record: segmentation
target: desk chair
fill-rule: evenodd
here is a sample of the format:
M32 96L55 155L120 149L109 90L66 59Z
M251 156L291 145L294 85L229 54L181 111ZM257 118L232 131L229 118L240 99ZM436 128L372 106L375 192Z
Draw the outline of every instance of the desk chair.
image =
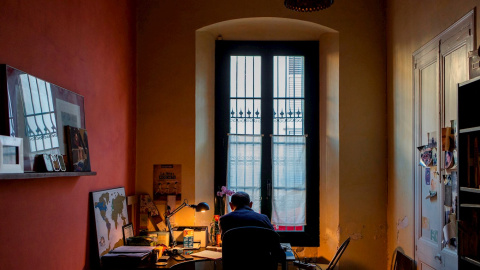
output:
M280 245L279 235L275 231L265 228L248 226L230 229L224 235L222 242L222 261L224 270L278 270L278 263L282 263L282 269L286 270L286 263L285 254Z
M415 266L413 260L407 256L402 252L397 249L396 252L395 259L394 270L413 270Z
M340 259L342 255L346 249L350 241L350 237L348 238L347 238L337 250L332 260L327 264L317 264L317 269L320 268L320 270L333 270Z

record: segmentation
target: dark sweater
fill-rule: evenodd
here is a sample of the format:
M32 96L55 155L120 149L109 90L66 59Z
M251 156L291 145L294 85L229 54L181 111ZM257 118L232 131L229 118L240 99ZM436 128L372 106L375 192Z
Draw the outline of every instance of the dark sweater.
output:
M248 206L243 206L245 207L236 208L236 210L232 212L220 217L220 226L222 237L223 238L224 233L229 230L233 228L251 226L261 227L269 229L274 230L274 229L269 219L266 215L258 213L254 211Z

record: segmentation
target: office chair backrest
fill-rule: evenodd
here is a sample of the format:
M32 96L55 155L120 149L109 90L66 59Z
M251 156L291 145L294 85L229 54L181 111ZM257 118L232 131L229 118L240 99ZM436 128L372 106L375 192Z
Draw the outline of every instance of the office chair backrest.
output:
M286 266L285 261L285 255L280 245L279 236L275 231L266 228L256 227L240 227L228 230L224 235L222 242L222 262L224 270L238 270L236 269L249 270L262 270L277 269L279 261Z
M344 252L348 245L350 241L350 237L346 239L338 249L333 258L330 262L326 270L333 270L340 259L340 258Z
M396 252L395 259L394 270L413 270L415 266L414 263L413 259L407 256L402 252L397 249Z

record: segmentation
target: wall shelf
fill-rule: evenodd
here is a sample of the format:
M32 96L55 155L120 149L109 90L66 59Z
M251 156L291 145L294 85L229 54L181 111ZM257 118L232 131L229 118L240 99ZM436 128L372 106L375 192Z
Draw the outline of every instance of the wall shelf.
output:
M469 192L476 193L480 193L480 189L476 188L460 187L460 191Z
M478 127L475 127L462 129L461 128L460 133L467 133L480 131L480 127L476 126Z
M471 258L467 257L461 256L461 260L462 259L470 263L480 267L480 262Z
M92 176L97 175L97 172L27 172L25 173L4 173L0 174L0 180L19 179L32 179L41 178L62 177L73 177L88 176Z
M477 208L480 208L480 204L460 204L460 207Z

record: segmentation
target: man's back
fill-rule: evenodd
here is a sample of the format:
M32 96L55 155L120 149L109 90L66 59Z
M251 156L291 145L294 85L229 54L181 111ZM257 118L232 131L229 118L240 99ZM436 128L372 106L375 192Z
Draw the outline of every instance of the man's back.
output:
M260 227L269 229L274 230L273 226L267 216L262 214L257 213L247 206L243 206L245 207L238 208L234 211L221 217L220 218L220 225L222 232L222 239L225 232L233 228L252 226Z

